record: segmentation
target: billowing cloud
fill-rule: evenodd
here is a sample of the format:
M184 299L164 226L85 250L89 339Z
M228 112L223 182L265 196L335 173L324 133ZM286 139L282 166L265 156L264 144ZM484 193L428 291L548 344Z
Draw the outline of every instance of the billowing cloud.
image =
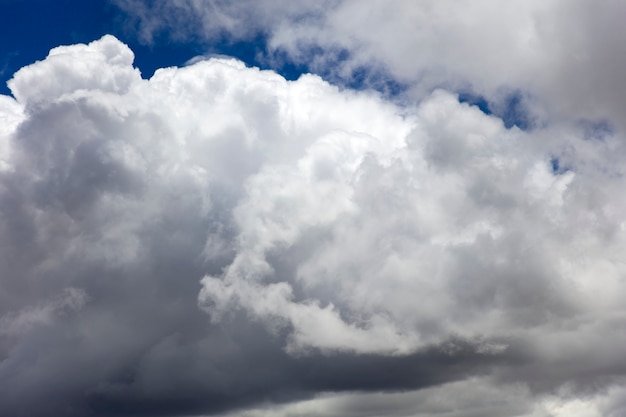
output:
M519 100L530 125L575 119L598 121L608 120L622 128L626 110L625 93L621 78L626 66L621 19L626 5L616 2L597 2L586 0L515 0L509 1L487 0L467 2L454 0L398 1L393 2L344 0L317 2L264 0L239 2L204 0L175 2L131 0L114 0L115 4L131 16L133 24L138 25L145 41L162 34L178 39L248 39L260 33L268 39L264 57L270 62L284 57L308 66L311 70L348 83L355 79L378 88L385 88L384 78L390 78L406 86L413 98L420 99L434 88L443 87L457 91L467 91L487 97L494 113L505 114L512 98Z
M585 125L557 124L525 132L458 100L457 95L438 88L414 105L399 106L374 93L340 89L311 74L291 82L270 71L261 71L231 59L211 59L180 68L160 69L147 81L132 67L133 53L113 36L106 36L90 44L58 47L44 60L21 69L9 83L13 96L0 99L0 272L0 386L0 415L178 415L227 413L233 415L363 415L361 406L388 415L498 415L555 416L578 412L618 412L623 405L624 345L624 253L626 239L622 136L609 130L597 138Z

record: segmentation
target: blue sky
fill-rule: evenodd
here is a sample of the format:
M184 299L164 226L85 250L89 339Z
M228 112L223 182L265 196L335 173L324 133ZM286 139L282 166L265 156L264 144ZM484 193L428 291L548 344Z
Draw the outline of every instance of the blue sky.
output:
M273 59L268 59L267 34L261 31L243 40L230 37L226 34L209 40L190 37L185 39L171 39L166 30L157 34L150 43L142 40L134 30L127 15L108 0L97 0L86 2L71 0L62 0L55 2L44 0L3 0L0 4L0 16L6 16L0 28L0 94L11 94L6 83L18 69L35 61L43 59L51 48L61 45L90 42L106 34L112 34L130 46L135 55L135 66L140 69L144 78L150 78L156 69L171 66L182 66L189 60L200 55L222 54L235 57L250 65L266 69L273 69L289 80L297 79L301 74L311 71L306 61L293 61L284 53L275 54ZM392 75L375 67L361 66L355 69L347 76L339 77L333 74L332 67L348 58L351 51L345 50L337 55L337 61L326 64L331 68L315 67L316 72L333 82L353 89L374 88L386 95L393 97L406 90L407 84L395 79ZM485 97L474 91L459 89L461 101L475 105L488 114L496 114L503 119L508 128L514 125L524 129L530 128L532 123L523 106L521 93L515 92L504 99L504 103L494 108ZM325 53L321 48L318 53Z
M244 40L230 38L227 34L212 40L193 39L171 40L166 31L155 36L151 42L142 41L130 25L128 16L108 0L81 1L71 0L62 0L55 2L44 0L3 0L0 4L0 15L5 17L1 29L0 55L2 64L0 68L0 94L11 94L6 83L18 69L35 61L43 59L51 48L61 45L90 42L106 34L112 34L130 46L135 55L135 66L141 70L143 77L150 78L156 69L171 66L182 66L189 60L197 56L219 54L235 57L246 63L263 69L271 68L290 80L296 79L303 73L311 71L305 62L293 62L284 54L273 60L267 59L267 36L262 31ZM387 74L375 74L375 84L381 91L396 94L402 91L402 86ZM334 81L344 83L347 87L360 89L368 75L368 67L361 67L348 79L333 78ZM321 74L329 76L323 68L319 68Z
M224 54L236 57L251 65L261 65L256 59L257 52L264 50L263 37L258 37L251 42L230 42L226 40L209 44L189 42L174 42L164 37L149 45L140 41L135 33L127 26L125 14L107 0L80 1L70 0L49 1L45 0L1 0L0 5L0 65L0 94L10 94L6 83L18 69L35 61L44 59L50 49L56 46L90 42L106 34L112 34L130 46L135 54L135 66L141 70L144 77L150 77L156 69L171 66L180 66L193 57L207 53ZM289 66L282 73L287 77L296 78L300 73L298 66Z
M356 0L0 0L0 416L57 417L327 417L395 416L402 417L617 417L626 415L626 334L620 331L626 324L626 84L625 3L584 0L398 0L391 2Z
M53 2L43 0L35 1L3 0L0 4L0 15L2 16L0 53L2 61L2 92L7 93L6 81L12 77L13 73L23 66L44 58L50 49L56 46L81 42L88 42L99 37L103 34L115 30L114 18L116 13L113 8L104 1L79 2L68 0Z

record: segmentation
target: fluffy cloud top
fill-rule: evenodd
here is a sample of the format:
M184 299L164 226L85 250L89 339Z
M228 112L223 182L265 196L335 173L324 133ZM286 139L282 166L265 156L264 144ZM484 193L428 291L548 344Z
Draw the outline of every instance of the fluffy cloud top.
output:
M19 70L9 84L15 98L1 97L0 244L0 356L0 415L164 415L215 413L267 403L292 402L322 392L408 390L427 387L441 397L467 387L502 395L502 403L475 403L467 396L439 408L428 402L417 411L423 393L407 394L397 415L438 415L465 406L468 415L558 415L556 409L620 409L619 380L624 374L624 318L626 230L622 138L615 134L591 140L582 128L552 126L530 132L506 128L501 120L459 101L454 94L438 89L414 107L399 107L374 94L339 89L310 74L290 83L273 72L249 68L234 59L211 59L181 68L160 69L147 81L132 66L133 53L117 39L107 36L90 44L58 47L44 60ZM358 397L322 399L321 407L348 416L358 409ZM307 401L283 406L284 416L309 414ZM585 395L583 403L568 402L572 395ZM614 386L606 397L595 389Z
M248 39L260 32L267 37L266 58L270 61L284 56L337 80L350 80L354 77L365 77L365 83L379 88L381 73L407 85L414 98L419 98L436 87L473 92L487 97L496 113L506 113L507 101L512 93L521 92L526 110L531 113L530 118L539 124L572 119L607 120L623 129L626 110L624 83L620 80L626 67L621 18L626 11L626 4L616 1L598 2L587 0L488 0L466 1L453 0L393 1L330 0L321 2L266 0L223 1L203 0L172 2L165 1L115 0L115 4L131 16L132 25L138 25L144 41L165 34L177 40L195 38L211 40L224 36L228 39Z

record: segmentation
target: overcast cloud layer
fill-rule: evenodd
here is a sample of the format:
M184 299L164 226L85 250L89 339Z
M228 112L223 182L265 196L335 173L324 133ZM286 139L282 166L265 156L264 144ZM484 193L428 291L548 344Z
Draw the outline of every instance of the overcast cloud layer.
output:
M616 14L622 6L612 1L591 9L591 2L473 2L466 10L455 1L370 3L331 1L312 8L275 2L141 2L119 0L117 4L132 16L146 42L165 30L174 38L227 36L243 40L260 30L269 36L268 60L280 49L297 62L314 46L320 51L310 66L331 77L327 67L339 49L350 52L335 68L340 79L361 65L410 86L401 100L388 100L384 92L343 90L312 74L292 81L227 58L201 59L185 67L160 69L147 80L133 66L133 51L110 35L89 44L55 47L46 59L21 69L8 84L14 97L0 96L0 410L0 416L147 416L220 415L232 417L298 416L615 417L626 414L626 306L626 204L624 170L626 155L621 121L624 114ZM522 98L532 129L507 128L502 119L461 102L455 92L464 88L485 96L495 107L513 92ZM574 67L569 53L577 47L583 59Z

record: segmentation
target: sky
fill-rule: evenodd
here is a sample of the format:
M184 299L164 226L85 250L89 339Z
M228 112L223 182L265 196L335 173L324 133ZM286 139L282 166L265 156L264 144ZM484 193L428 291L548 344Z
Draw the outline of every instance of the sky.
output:
M0 416L185 417L618 417L626 414L626 195L626 107L625 2L582 0L319 0L93 0L0 0Z

